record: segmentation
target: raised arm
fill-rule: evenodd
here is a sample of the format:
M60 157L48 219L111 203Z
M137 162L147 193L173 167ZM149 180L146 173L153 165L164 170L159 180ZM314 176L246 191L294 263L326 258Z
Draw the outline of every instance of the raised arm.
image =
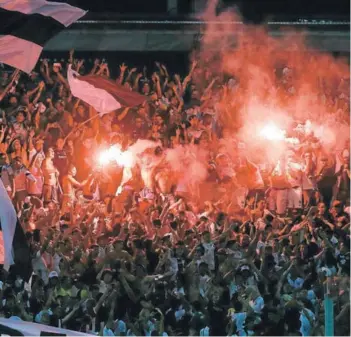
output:
M133 90L138 91L139 87L139 80L141 79L142 75L142 73L138 73L135 79L133 86Z
M182 88L183 92L184 92L187 86L191 80L193 73L197 65L197 61L193 61L192 64L189 74L186 76L182 84Z
M122 121L127 115L130 110L130 107L128 107L124 108L124 109L120 115L118 115L117 119L118 121Z
M4 90L0 95L0 102L1 102L13 85L15 81L19 78L20 74L20 70L18 69L16 69L13 74L11 80Z
M277 286L277 290L275 296L278 299L280 299L281 290L284 283L284 281L291 269L295 263L295 259L294 261L292 261L287 269L282 275L279 281Z
M94 65L90 72L90 75L94 75L99 67L100 61L99 59L95 59L94 61Z
M152 76L152 79L156 88L156 91L159 99L160 98L162 97L162 92L160 84L160 79L158 75L156 74L158 73L154 73Z
M125 73L128 67L127 67L123 62L121 66L120 64L120 74L116 81L118 81L116 82L122 85L124 80Z
M53 84L54 82L50 76L48 61L45 59L41 62L40 71L45 80L45 82L49 84Z

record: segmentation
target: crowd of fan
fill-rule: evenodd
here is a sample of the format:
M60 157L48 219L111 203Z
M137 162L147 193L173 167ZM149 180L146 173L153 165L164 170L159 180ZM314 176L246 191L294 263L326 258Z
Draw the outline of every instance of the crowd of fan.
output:
M291 155L301 158L300 176L287 179L289 186L285 186L274 173L266 174L248 160L237 166L222 146L223 140L236 138L225 130L211 104L211 99L232 88L233 79L222 89L217 79L212 81L193 63L189 74L183 80L177 75L170 77L165 66L156 63L154 73L148 79L146 69L141 73L122 64L117 82L148 97L146 103L138 108L123 109L80 125L97 112L71 95L65 76L65 64L42 60L39 73L23 74L2 70L0 88L0 159L1 177L18 213L31 248L34 273L28 283L12 273L1 284L1 314L6 317L107 336L216 335L220 336L277 335L324 335L324 298L328 292L334 304L335 335L349 335L350 215L350 174L348 145L339 152L327 153L312 139L301 140L305 144ZM175 191L166 195L155 188L151 193L152 197L136 188L125 200L116 195L123 169L113 167L102 171L97 169L91 154L103 144L121 144L124 149L138 140L158 141L163 145L155 151L189 144L206 148L212 153L207 175L219 188L202 203ZM251 184L244 196L245 203L236 207L220 193L239 176L242 168L260 173L262 181ZM346 117L349 112L347 91L322 93L320 99ZM108 65L96 60L90 73L110 77ZM194 77L203 75L206 86L201 91L192 82ZM83 61L74 60L71 53L71 60L77 71L88 73Z

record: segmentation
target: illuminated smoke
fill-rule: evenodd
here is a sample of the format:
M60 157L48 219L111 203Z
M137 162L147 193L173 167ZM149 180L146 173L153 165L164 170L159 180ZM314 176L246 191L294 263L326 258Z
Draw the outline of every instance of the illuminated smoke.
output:
M105 166L114 161L120 166L131 168L134 164L134 159L133 154L129 151L121 151L121 149L116 145L114 145L103 151L99 154L98 159L98 161L101 166Z
M263 127L260 132L259 135L265 139L270 140L277 140L282 141L280 140L285 140L286 136L286 131L282 130L278 127L272 122Z
M349 90L348 86L350 75L348 63L341 59L336 59L331 55L311 49L306 42L302 31L284 30L285 36L277 38L270 36L265 26L247 25L232 26L229 21L242 21L239 15L232 10L216 15L217 1L209 1L209 6L199 18L207 22L199 48L193 54L191 58L199 62L193 78L194 83L199 90L203 90L207 81L215 76L219 78L219 83L229 83L223 87L215 86L212 90L212 105L218 113L218 118L222 125L240 140L246 143L247 154L254 159L259 157L276 159L292 144L296 144L297 140L293 138L285 138L285 142L262 142L261 131L266 134L265 140L283 138L282 132L272 128L273 133L268 133L267 125L273 123L282 131L289 130L293 122L299 120L303 123L310 119L308 130L318 137L323 145L331 149L338 143L343 143L348 140L349 128ZM224 22L220 26L214 22ZM223 147L234 148L230 145ZM227 32L232 31L232 35Z

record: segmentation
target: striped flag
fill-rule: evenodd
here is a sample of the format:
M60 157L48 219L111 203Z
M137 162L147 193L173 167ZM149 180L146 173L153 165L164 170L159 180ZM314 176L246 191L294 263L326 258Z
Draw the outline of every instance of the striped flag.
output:
M0 62L7 64L28 73L32 72L44 46L51 38L86 14L86 11L65 3L54 2L42 0L0 0Z
M7 272L12 265L16 274L21 276L26 282L29 280L32 273L32 267L30 250L22 227L17 217L16 212L5 188L1 178L0 179L0 223L2 234L1 247L0 251L3 251L4 256L3 267Z
M111 80L101 76L93 75L81 76L69 67L67 75L68 83L69 83L72 94L92 106L102 115L123 107L133 107L145 103L146 97L136 92L134 92Z

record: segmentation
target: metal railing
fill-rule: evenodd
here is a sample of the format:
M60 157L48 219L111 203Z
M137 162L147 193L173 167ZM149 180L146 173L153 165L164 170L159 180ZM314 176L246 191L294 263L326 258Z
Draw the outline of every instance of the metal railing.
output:
M207 24L230 25L242 25L245 23L242 21L212 21L190 20L80 20L75 23L78 24L131 24L140 25L138 24L147 25L161 24L174 25L203 25ZM316 20L316 19L311 20L307 19L301 19L293 21L267 21L266 24L269 25L283 25L294 26L309 25L316 26L333 25L337 26L341 25L348 26L350 25L350 21L345 20L341 21L340 20L336 21L334 20L320 19Z

